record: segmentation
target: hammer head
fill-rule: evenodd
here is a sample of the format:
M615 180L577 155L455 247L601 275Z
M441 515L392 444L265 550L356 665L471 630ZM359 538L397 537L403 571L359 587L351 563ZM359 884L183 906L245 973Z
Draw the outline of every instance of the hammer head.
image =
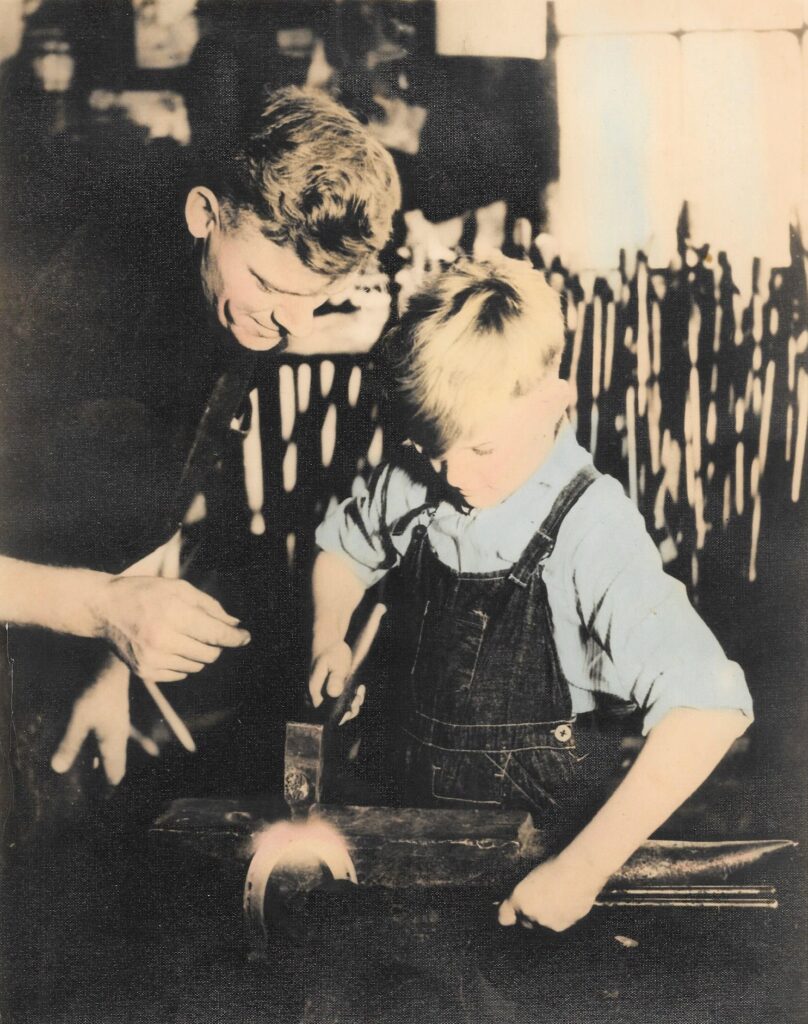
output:
M336 781L344 758L346 732L341 727L344 715L349 710L361 684L358 673L372 648L386 610L385 604L376 602L353 642L350 673L343 691L337 699L326 699L318 712L319 718L315 723L289 722L286 729L284 772L284 795L293 817L305 813L311 804L327 798L332 781Z
M324 769L324 725L294 722L289 722L286 727L284 759L284 797L293 817L300 817L305 815L312 804L321 800Z
M340 725L345 706L344 702L331 700L323 707L323 721L312 723L288 722L286 728L284 758L284 799L293 817L304 816L312 804L326 802L372 802L366 793L346 795L345 788L347 777L346 770L351 759L350 748L357 745L358 731L355 722Z

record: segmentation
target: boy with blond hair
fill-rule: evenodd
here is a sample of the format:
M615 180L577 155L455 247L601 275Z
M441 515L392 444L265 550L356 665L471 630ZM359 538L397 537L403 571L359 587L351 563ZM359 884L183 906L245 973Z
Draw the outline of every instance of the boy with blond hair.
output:
M342 504L319 526L313 584L315 610L310 691L315 705L342 692L351 664L345 633L365 590L394 569L388 600L394 641L394 689L400 701L400 785L405 804L448 807L525 806L551 837L555 855L532 870L500 905L499 921L565 929L587 913L607 880L704 780L752 719L751 701L741 669L727 660L712 634L692 608L682 585L667 575L639 514L616 480L597 472L566 417L570 386L558 375L565 331L559 297L529 265L503 260L458 263L418 293L385 344L400 424L412 445L376 472L366 492ZM642 710L647 741L633 766L604 803L603 789L617 746L599 711L603 702Z

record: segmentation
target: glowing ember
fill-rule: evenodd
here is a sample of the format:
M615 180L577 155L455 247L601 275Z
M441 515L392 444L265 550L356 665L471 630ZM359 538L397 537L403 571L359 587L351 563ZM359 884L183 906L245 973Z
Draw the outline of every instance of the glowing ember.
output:
M312 850L326 854L348 855L348 848L344 838L334 826L327 822L315 820L301 822L283 821L270 825L253 836L250 851L251 855L262 854L272 851L279 854L283 851L283 860L285 864L294 863L296 856L308 863Z

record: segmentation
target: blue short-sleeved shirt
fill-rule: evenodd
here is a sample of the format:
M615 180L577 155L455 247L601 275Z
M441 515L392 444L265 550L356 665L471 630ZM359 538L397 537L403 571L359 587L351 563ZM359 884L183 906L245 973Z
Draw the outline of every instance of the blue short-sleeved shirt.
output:
M638 704L644 714L645 733L673 707L734 708L752 718L752 700L741 667L727 659L713 634L692 607L683 586L664 572L659 554L647 532L641 515L615 479L602 475L583 495L564 520L544 573L560 664L570 685L574 713L593 711L598 691ZM490 572L505 569L516 561L549 512L560 491L592 458L577 442L571 425L565 424L549 457L520 489L495 507L462 512L443 501L430 521L428 510L414 516L400 535L392 536L388 527L426 502L426 486L413 481L403 468L388 465L375 475L370 488L334 509L316 531L319 549L344 555L362 584L370 587L389 570L391 549L401 557L408 547L416 523L428 523L428 538L439 559L458 572Z

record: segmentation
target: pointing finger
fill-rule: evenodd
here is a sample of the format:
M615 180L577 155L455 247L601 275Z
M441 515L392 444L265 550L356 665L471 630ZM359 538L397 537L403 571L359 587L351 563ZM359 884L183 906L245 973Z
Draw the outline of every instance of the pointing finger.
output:
M111 728L102 731L97 726L96 731L100 753L107 779L112 785L117 785L122 779L126 770L127 743L129 734L128 714L121 723L117 723Z
M51 768L57 773L62 774L68 771L74 763L89 732L89 727L80 711L73 711L64 736L51 760Z
M499 924L506 927L515 925L516 921L516 912L510 900L506 899L501 904L498 913L498 920Z
M207 645L218 647L238 648L246 645L250 642L251 637L248 631L220 621L208 615L196 616L181 625L181 631L183 635Z

